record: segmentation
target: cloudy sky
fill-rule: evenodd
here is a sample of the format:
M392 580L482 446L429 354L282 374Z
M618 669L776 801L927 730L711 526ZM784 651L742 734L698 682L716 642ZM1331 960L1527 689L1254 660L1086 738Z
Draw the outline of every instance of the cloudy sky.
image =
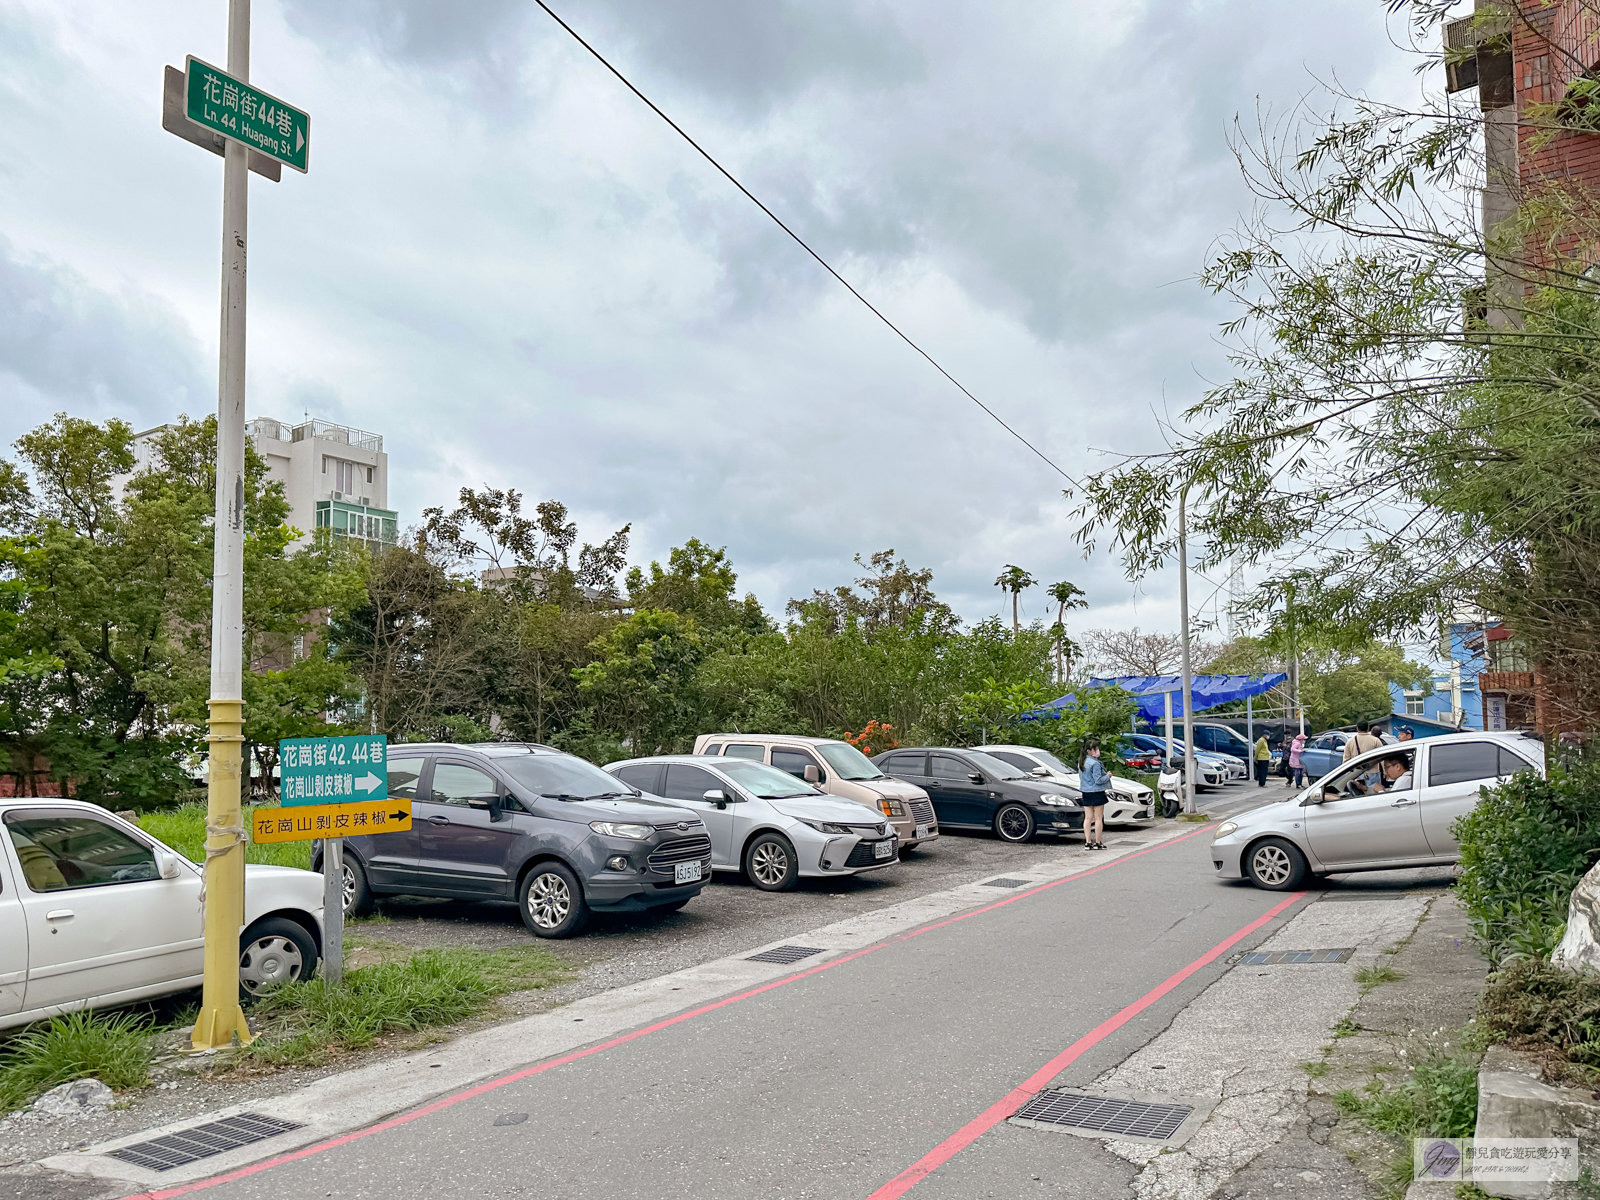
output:
M1079 624L1176 628L1172 573L1134 588L1105 553L1085 561L1057 477L881 325L532 3L519 0L255 0L252 80L312 114L310 174L251 182L249 414L293 419L309 414L383 433L391 465L390 503L406 522L467 486L496 485L568 503L590 541L631 520L635 562L694 536L728 549L743 582L769 606L850 579L853 555L890 547L935 573L935 588L970 619L1001 609L992 581L1006 563L1087 587L1094 608ZM1191 282L1213 243L1250 207L1226 141L1234 117L1285 111L1334 73L1350 89L1407 98L1419 85L1378 0L897 0L551 0L573 25L961 381L1070 473L1157 443L1156 415L1182 407L1226 368L1215 330L1230 313ZM59 411L146 426L215 408L221 160L160 130L161 69L190 55L225 63L225 0L0 0L0 445ZM1039 590L1024 596L1025 615L1046 615Z

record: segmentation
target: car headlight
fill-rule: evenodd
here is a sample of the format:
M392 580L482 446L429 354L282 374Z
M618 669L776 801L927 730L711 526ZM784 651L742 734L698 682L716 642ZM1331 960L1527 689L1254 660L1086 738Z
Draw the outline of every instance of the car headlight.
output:
M603 821L590 822L590 830L603 835L638 840L643 840L651 836L654 831L652 826L645 824L624 823Z
M802 819L802 823L812 829L825 834L841 835L852 832L844 826L836 823L808 820Z
M878 806L883 815L891 818L905 816L904 806L900 800L888 798L879 798Z
M1232 821L1228 821L1219 826L1214 835L1214 841L1228 836L1237 831L1239 827L1237 823Z
M1076 806L1077 802L1074 798L1063 794L1055 793L1047 793L1039 797L1040 802L1047 806L1059 806L1063 807Z

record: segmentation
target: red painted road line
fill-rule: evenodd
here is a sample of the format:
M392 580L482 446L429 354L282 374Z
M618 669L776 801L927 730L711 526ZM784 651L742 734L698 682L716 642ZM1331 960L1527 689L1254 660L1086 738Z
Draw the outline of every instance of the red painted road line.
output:
M883 941L855 952L733 996L725 998L609 1040L485 1082L380 1123L347 1133L217 1176L130 1196L126 1200L167 1200L245 1178L405 1124L518 1081L622 1045L645 1036L855 960L891 944ZM1205 826L1185 834L973 910L900 936L899 941L985 913L1188 839L1207 830ZM1262 920L1235 935L1236 941L1292 902L1287 901Z
M1051 1080L1086 1051L1167 994L1201 968L1214 960L1251 933L1268 923L1308 893L1298 892L1289 896L1260 917L1237 931L1138 999L1073 1043L1000 1100L870 1195L866 1200L895 1200L985 1133L1014 1114Z

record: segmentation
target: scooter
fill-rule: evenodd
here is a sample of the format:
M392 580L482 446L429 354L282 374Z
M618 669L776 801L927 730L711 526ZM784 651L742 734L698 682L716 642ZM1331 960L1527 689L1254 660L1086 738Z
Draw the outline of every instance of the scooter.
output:
M1187 765L1186 758L1180 756L1172 759L1163 766L1158 776L1157 791L1163 815L1168 819L1175 818L1183 808L1184 800L1184 776Z

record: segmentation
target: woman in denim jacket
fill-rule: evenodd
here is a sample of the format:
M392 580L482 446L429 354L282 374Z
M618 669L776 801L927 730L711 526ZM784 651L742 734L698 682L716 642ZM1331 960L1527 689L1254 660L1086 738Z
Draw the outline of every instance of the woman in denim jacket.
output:
M1084 755L1080 769L1081 804L1084 810L1084 836L1086 849L1103 849L1104 815L1108 789L1112 786L1109 773L1100 760L1100 748L1097 741L1090 740L1085 743Z

